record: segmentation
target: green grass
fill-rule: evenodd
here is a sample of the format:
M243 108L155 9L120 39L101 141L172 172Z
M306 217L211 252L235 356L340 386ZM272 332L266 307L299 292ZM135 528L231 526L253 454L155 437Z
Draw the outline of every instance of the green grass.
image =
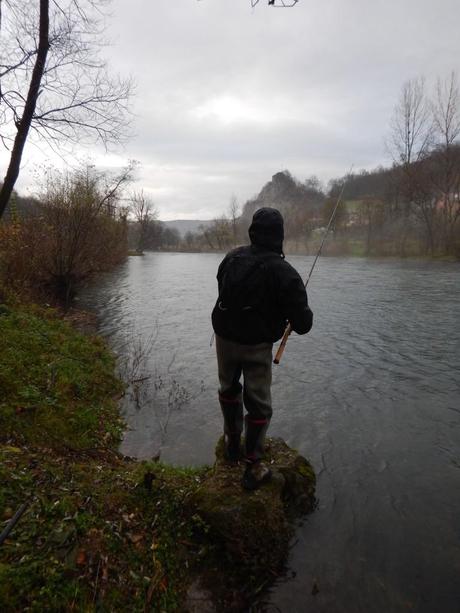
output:
M279 569L266 548L274 549L273 539L268 541L258 513L245 513L244 529L253 536L251 548L245 535L240 547L228 520L222 531L220 500L229 501L229 487L236 505L248 503L240 488L240 470L230 475L227 467L195 469L175 468L152 462L136 462L121 456L115 449L122 429L116 399L124 388L114 374L115 360L101 339L81 335L52 311L30 306L0 305L0 532L7 526L17 510L26 502L26 511L0 547L0 602L2 611L62 612L184 612L187 589L197 576L212 593L218 610L238 610L235 603L249 602L276 577ZM265 491L265 509L270 499L277 510L278 526L284 526L279 495L271 499L269 486ZM282 539L291 533L272 527L271 533ZM280 543L280 552L287 551L288 542ZM255 493L254 502L261 500Z
M357 199L353 200L344 200L343 203L348 213L354 213L358 212L359 208L362 204L362 200L360 199Z
M200 547L192 538L197 523L184 501L198 488L204 474L202 470L175 469L157 464L138 463L121 458L113 448L119 439L121 427L116 398L122 391L122 384L114 375L114 358L100 339L82 336L49 310L0 305L0 532L24 501L28 503L27 510L0 549L0 601L3 611L178 611Z
M65 322L55 317L52 311L33 309L8 309L4 307L0 317L0 430L3 440L10 438L24 444L50 445L54 447L86 448L101 445L101 441L110 446L119 438L121 429L116 400L123 388L120 381L114 376L114 359L100 338L85 338Z
M1 510L6 521L25 500L31 501L28 509L0 551L0 599L4 610L59 611L67 610L88 611L179 611L184 589L198 549L191 541L194 521L186 512L183 501L200 483L200 471L186 473L165 469L160 463L150 466L124 461L114 455L100 455L96 458L70 458L40 451L0 446ZM147 489L142 482L146 471L153 476L152 487Z

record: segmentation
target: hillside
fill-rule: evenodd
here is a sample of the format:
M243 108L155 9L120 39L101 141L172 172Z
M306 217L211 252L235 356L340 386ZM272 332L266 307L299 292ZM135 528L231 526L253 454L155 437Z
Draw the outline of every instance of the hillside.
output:
M256 197L246 202L243 208L242 217L247 219L251 218L254 212L258 209L265 206L278 208L287 218L291 215L293 211L302 212L309 215L314 215L318 212L325 200L325 196L318 181L314 178L301 182L297 180L287 171L282 171L273 175L271 180L264 186Z

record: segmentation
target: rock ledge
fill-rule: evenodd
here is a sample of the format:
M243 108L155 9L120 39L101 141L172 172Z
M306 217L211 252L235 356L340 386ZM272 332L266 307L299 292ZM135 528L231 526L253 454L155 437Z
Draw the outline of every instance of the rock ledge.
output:
M251 595L267 586L282 571L288 552L290 539L293 533L293 519L314 510L315 474L309 462L286 444L281 438L267 438L265 462L270 465L273 475L271 481L254 492L246 492L241 486L241 480L244 469L243 465L232 467L227 466L223 457L223 438L217 444L215 466L193 496L192 503L207 532L206 540L214 542L215 567L206 570L200 581L202 588L212 590L215 601L216 591L214 586L219 585L221 594L217 598L219 607L225 606L228 611L242 610ZM190 601L188 611L194 611L193 605Z

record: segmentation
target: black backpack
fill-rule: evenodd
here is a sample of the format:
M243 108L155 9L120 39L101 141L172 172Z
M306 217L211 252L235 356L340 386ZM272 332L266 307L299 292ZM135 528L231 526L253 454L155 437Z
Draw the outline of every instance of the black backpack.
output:
M270 290L269 276L266 264L266 258L253 254L236 254L229 257L223 269L219 285L219 291L218 308L224 311L240 312L254 310L263 310L263 306L270 299L267 294Z

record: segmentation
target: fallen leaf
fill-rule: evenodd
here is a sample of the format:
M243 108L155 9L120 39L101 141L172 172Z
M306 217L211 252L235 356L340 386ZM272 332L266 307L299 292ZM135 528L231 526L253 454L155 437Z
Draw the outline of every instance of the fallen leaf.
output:
M79 566L81 566L85 564L86 560L86 554L85 550L81 549L77 552L76 563Z
M130 539L132 543L136 544L140 542L144 537L144 536L145 535L137 533L139 534L129 534L129 539Z

